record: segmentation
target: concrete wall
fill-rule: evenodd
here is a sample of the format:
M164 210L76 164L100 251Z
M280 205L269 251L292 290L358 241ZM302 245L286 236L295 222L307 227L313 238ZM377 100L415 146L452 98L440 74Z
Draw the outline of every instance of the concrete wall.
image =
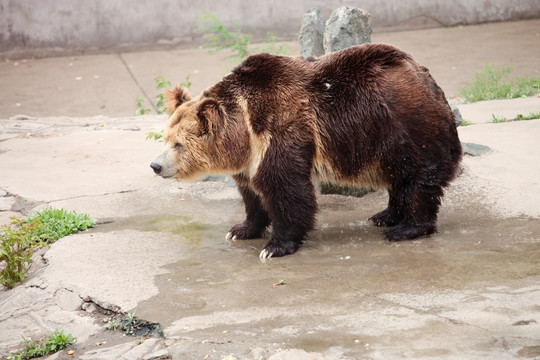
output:
M200 42L201 35L193 32L195 16L203 9L215 14L227 27L237 20L241 25L242 32L254 35L254 40L263 38L268 31L274 32L281 38L295 38L300 28L303 14L309 8L317 7L327 19L332 10L341 5L361 7L371 13L374 30L385 28L407 28L443 26L523 19L540 17L540 0L367 0L357 1L291 0L287 1L267 0L233 0L223 1L201 0L89 0L85 1L69 0L0 0L0 54L29 53L38 55L47 50L79 51L95 49L100 50L129 46L164 44L180 44L191 45Z

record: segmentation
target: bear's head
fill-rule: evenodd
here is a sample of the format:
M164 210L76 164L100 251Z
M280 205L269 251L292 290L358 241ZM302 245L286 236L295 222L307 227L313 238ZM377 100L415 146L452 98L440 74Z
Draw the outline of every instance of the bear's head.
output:
M165 97L169 100L166 107L170 117L163 133L164 150L150 165L155 173L165 178L174 178L184 180L199 180L210 174L233 174L241 170L249 153L249 141L243 137L248 135L242 120L238 121L239 116L233 111L229 111L219 98L211 90L207 90L200 95L192 99L187 90L177 86L175 89L167 92Z

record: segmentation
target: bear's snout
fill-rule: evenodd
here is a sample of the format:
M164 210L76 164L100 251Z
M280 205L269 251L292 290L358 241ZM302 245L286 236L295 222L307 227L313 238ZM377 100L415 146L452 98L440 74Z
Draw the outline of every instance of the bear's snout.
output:
M152 171L156 172L154 173L159 175L160 174L162 170L162 166L160 164L153 162L150 164L150 167L154 170Z

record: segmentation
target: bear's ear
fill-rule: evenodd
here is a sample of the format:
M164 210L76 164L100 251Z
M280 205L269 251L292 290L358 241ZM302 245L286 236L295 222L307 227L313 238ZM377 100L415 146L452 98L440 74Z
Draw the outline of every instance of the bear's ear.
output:
M169 115L170 115L181 105L185 102L191 100L191 96L187 90L177 85L173 90L169 90L165 93L165 97L168 101L165 108Z
M201 135L209 133L216 135L220 130L223 126L224 122L223 112L220 105L216 100L212 99L207 99L200 103L198 107L197 115L201 125Z

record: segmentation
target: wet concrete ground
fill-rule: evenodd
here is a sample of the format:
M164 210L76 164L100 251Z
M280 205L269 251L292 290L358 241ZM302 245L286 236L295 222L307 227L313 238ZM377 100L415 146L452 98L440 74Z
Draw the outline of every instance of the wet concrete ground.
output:
M48 265L33 273L24 284L0 295L0 340L5 352L18 346L21 336L38 336L59 326L79 338L74 348L79 359L156 358L163 355L175 359L221 359L231 354L238 359L385 359L534 358L540 356L540 235L538 175L533 169L540 150L536 142L540 120L519 123L475 125L459 129L462 140L489 145L493 152L477 158L465 157L462 175L449 188L440 213L438 234L415 241L390 243L383 238L382 230L366 222L369 216L385 207L388 196L382 191L369 194L362 199L333 195L320 196L317 227L297 254L261 263L257 255L267 239L227 242L223 239L230 226L243 220L243 207L236 189L224 183L184 183L156 178L147 166L162 144L143 140L145 133L156 128L156 117L141 117L126 126L114 119L89 119L67 126L64 119L49 119L51 126L39 130L40 121L22 120L5 127L10 138L4 142L0 160L10 171L2 174L4 200L17 193L16 203L27 211L47 205L89 213L103 223L92 230L61 239L43 255ZM96 305L113 313L135 313L137 317L161 324L166 338L146 340L144 345L103 330L108 317L84 310ZM510 195L521 201L505 201ZM33 173L41 179L32 182Z
M478 158L465 157L462 174L447 191L439 218L439 234L411 242L387 243L380 229L367 222L368 217L386 207L387 195L377 191L361 199L332 195L320 196L317 227L297 254L261 263L257 255L267 239L225 242L225 234L231 226L243 220L243 206L236 189L225 184L208 182L190 184L156 178L148 166L162 146L144 139L148 131L160 131L166 118L148 116L132 118L24 118L0 119L0 224L6 224L10 215L24 216L47 205L90 213L101 223L95 229L61 239L42 255L45 261L23 284L10 291L0 290L0 358L21 345L21 337L41 337L59 327L77 337L74 357L61 352L54 359L376 359L540 359L540 188L539 147L540 120L460 127L461 140L489 146L492 151ZM106 322L116 314L130 313L163 326L165 337L139 340L105 330ZM450 38L465 30L454 28L419 33L387 34L392 42L416 44L430 34ZM478 113L488 114L513 107L517 102L496 102L487 110L483 104L467 106L469 122L486 122ZM538 98L520 99L515 111L540 111ZM443 72L452 66L433 52L423 54ZM488 33L483 32L481 47L504 57L496 40L482 41ZM522 49L533 40L527 35L525 45L516 45L521 38L503 31L505 41ZM445 81L464 81L448 73ZM67 102L61 95L48 105ZM40 106L46 106L44 98L31 100ZM536 47L527 47L529 55L534 55ZM14 109L3 108L10 117Z

